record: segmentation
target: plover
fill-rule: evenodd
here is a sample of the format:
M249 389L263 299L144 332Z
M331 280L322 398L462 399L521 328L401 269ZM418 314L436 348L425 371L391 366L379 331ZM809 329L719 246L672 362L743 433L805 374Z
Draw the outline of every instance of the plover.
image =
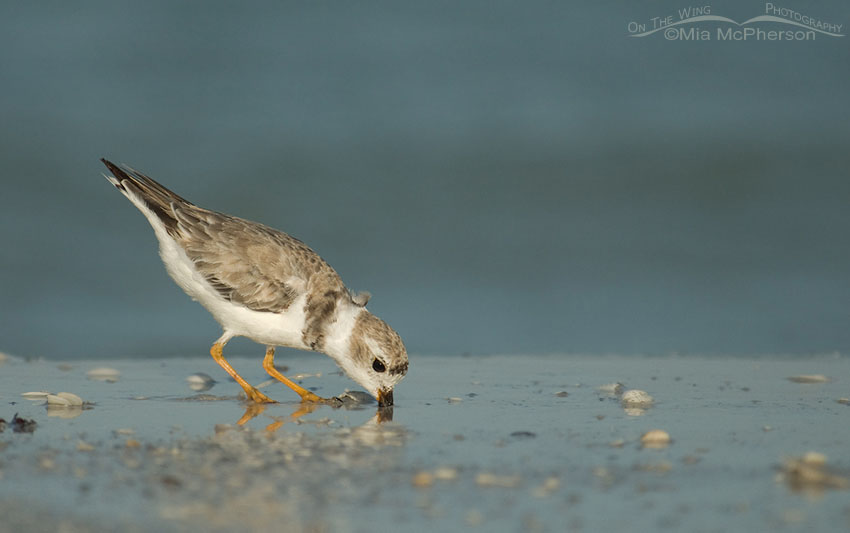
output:
M378 399L379 406L393 405L393 388L408 372L408 357L402 339L390 326L367 310L368 293L355 294L346 287L335 270L307 245L290 235L261 224L198 207L146 176L128 167L120 167L105 159L101 159L113 176L103 175L128 198L147 218L159 242L160 255L170 276L187 294L206 308L222 327L223 333L212 346L210 353L217 363L240 384L250 400L260 403L273 401L241 377L223 357L223 348L232 337L243 336L267 346L262 366L271 375L298 393L304 402L327 401L282 375L274 366L274 347L281 346L326 353L350 377Z

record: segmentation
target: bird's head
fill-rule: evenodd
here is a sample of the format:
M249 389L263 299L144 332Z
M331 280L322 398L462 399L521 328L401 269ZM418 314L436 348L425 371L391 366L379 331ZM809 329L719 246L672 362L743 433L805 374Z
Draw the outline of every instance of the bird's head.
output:
M376 398L380 406L393 406L393 390L396 384L404 378L408 369L408 356L404 345L399 335L383 321L363 308L357 317L348 342L348 357L338 362L345 372Z

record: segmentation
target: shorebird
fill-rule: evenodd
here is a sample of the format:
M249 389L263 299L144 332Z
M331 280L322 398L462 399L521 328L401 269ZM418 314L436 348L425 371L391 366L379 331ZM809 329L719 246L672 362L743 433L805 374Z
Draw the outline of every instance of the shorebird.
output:
M303 402L329 402L284 376L274 366L275 346L282 346L325 353L331 357L344 372L376 398L380 406L393 405L393 388L408 372L408 358L402 339L390 326L367 310L368 293L355 294L346 287L335 270L307 245L290 235L258 223L198 207L141 173L101 159L113 176L103 175L140 210L150 223L159 242L160 255L170 276L191 297L207 309L222 327L223 333L210 348L211 356L244 390L250 400L261 404L274 401L242 378L224 358L222 349L231 338L243 336L266 346L263 369L299 394Z

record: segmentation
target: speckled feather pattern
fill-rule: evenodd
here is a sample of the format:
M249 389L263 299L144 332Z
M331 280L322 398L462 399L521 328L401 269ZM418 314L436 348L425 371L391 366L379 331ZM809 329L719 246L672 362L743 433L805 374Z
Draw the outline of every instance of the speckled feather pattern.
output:
M375 350L369 346L370 342L377 344L379 351L388 354L405 352L405 347L399 335L383 321L370 313L363 313L358 316L350 341L351 346L350 351L351 357L359 361L363 364L367 363ZM408 367L408 362L405 357L403 360L390 360L387 372L391 376L395 375L402 376L406 374Z
M334 269L304 243L285 233L261 224L198 207L165 188L147 176L132 170L109 166L114 175L120 177L122 186L133 188L135 193L142 197L168 228L169 233L181 246L194 263L195 267L222 296L255 311L279 312L288 309L300 291L317 292L334 298L351 295Z

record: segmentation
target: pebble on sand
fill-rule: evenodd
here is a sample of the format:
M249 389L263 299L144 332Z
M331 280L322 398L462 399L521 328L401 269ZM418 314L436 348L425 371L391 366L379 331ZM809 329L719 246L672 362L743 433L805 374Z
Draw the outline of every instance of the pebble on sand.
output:
M659 429L654 429L644 433L641 438L641 443L643 448L656 449L662 449L667 447L672 441L671 437L666 431Z
M99 367L88 371L86 375L89 380L97 381L114 382L118 381L121 372L113 368L105 367Z
M787 378L788 380L796 383L811 384L826 383L832 380L827 377L820 374L812 374L810 375L802 375L792 376Z
M621 406L629 408L647 408L652 406L653 402L653 398L646 392L641 390L633 389L624 392L621 399Z

